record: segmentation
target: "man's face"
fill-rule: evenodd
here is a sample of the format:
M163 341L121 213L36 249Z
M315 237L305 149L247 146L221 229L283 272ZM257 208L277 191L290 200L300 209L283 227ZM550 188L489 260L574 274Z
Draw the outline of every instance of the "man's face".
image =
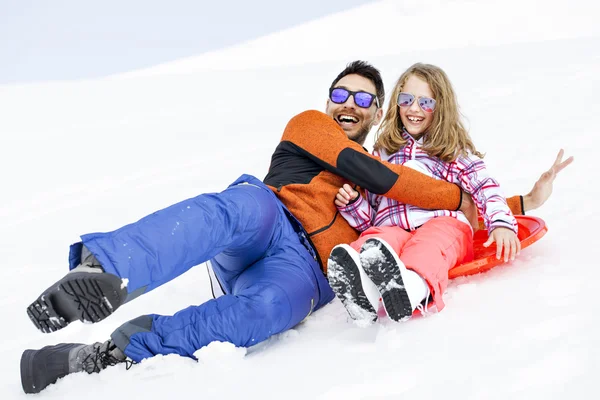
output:
M371 129L375 125L379 123L383 115L383 110L377 107L375 100L369 108L363 108L356 105L353 96L349 96L347 100L342 104L337 104L328 99L326 107L326 114L332 117L345 132L350 139L362 145ZM372 81L359 75L354 74L350 74L339 80L334 87L340 87L354 92L363 91L376 95L376 88Z

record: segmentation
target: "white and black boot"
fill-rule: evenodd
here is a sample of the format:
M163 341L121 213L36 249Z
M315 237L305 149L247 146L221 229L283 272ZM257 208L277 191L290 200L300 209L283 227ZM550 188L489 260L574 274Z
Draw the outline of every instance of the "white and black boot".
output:
M376 306L379 298L379 294L372 282L369 282L366 276L361 277L362 271L360 264L360 258L358 252L345 243L334 247L328 260L328 277L329 283L336 295L341 301L351 318L359 325L371 325L377 318Z
M425 280L415 272L407 269L389 244L380 238L371 238L366 240L361 248L360 261L365 272L377 287L381 295L384 307L390 319L397 321L405 320L411 317L414 311L429 294L429 288Z
M52 346L47 346L38 350L25 350L22 355L20 365L22 386L25 393L38 393L49 385L54 383L59 379L70 374L84 371L90 374L99 372L107 367L127 361L127 356L109 339L103 343L98 342L90 345L75 343L64 343ZM127 362L133 364L132 360Z

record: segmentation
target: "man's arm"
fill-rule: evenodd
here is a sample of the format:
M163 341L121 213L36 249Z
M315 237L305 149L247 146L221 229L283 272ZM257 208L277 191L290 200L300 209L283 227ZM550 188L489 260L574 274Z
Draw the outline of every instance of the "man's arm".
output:
M506 199L508 205L513 215L524 215L525 211L523 205L523 197L524 196L518 195Z
M389 197L401 202L428 209L438 209L457 210L461 205L461 191L458 186L447 182L429 177L410 168L381 161L376 157L371 155L360 145L348 139L345 133L332 118L323 113L314 110L301 113L290 120L283 134L282 141L289 141L308 157L326 169L368 190L373 193Z

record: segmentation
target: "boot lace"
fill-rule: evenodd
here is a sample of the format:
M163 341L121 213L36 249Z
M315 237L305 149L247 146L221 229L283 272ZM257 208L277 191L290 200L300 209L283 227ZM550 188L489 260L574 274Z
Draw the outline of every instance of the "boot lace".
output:
M83 360L84 369L89 373L97 373L109 366L113 366L117 364L125 362L126 364L126 369L129 370L136 362L129 360L115 357L114 352L117 347L113 344L106 344L104 343L94 347L94 351L89 353Z

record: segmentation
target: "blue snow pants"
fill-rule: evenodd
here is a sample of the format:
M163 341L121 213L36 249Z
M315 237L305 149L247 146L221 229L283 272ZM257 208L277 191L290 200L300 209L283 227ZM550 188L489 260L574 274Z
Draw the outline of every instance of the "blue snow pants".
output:
M71 246L70 265L72 269L79 263L83 245L98 259L105 271L127 280L128 301L169 281L197 265L210 259L214 271L225 292L225 295L182 310L171 316L143 315L122 325L111 336L116 345L132 360L137 361L159 354L177 354L194 358L192 353L213 341L229 342L242 348L260 343L273 335L294 327L312 312L331 301L334 295L318 263L313 249L306 241L306 234L300 225L269 188L256 178L248 175L243 175L223 192L200 195L165 208L112 232L82 235L82 242Z

